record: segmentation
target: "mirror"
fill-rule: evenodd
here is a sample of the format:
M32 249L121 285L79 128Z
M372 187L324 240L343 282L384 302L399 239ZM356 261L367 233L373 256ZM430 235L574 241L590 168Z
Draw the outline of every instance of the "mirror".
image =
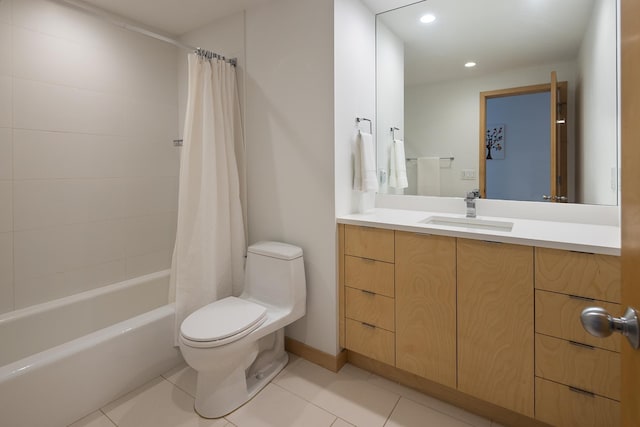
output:
M460 197L484 183L487 197L514 200L546 201L609 205L618 205L618 137L617 0L427 0L376 15L377 157L382 193ZM521 115L515 114L516 108L508 104L498 108L513 113L503 117L491 111L495 100L506 101L500 94L543 85L548 88L546 99L535 101L548 109L543 112L530 113L528 100ZM391 163L398 147L394 139L403 140L408 188L395 188L390 185L402 167L398 162ZM504 133L488 159L486 134L490 130ZM534 131L530 129L535 115L543 117L547 128ZM497 192L497 183L510 188L507 192ZM432 14L431 22L421 23L420 18ZM538 182L540 173L546 175L547 183ZM531 140L547 148L533 148ZM559 139L552 146L552 132ZM552 85L552 72L557 82Z

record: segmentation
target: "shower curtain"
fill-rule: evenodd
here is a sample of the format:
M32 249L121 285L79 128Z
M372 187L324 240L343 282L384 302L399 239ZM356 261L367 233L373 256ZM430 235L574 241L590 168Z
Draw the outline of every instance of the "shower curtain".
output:
M238 169L244 171L244 155L241 128L239 124L239 106L237 94L235 67L221 59L207 59L197 54L189 54L188 59L189 74L187 103L180 165L177 231L171 269L170 290L170 301L175 299L176 315L176 343L182 321L192 312L211 302L232 295L238 295L242 292L246 246L245 217L241 201L241 186Z

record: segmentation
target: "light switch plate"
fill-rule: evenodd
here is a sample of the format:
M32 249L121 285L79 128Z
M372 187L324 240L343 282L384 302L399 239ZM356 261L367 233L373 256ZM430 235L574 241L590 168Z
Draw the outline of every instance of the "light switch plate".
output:
M476 170L468 169L463 169L461 172L461 179L464 180L475 180L477 176Z

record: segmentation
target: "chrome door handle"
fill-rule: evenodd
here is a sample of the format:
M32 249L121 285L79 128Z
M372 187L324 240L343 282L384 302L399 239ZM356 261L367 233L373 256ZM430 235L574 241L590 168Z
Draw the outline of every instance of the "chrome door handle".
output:
M563 202L568 200L568 197L564 196L557 196L556 195L555 200L559 201L563 201Z
M638 321L638 314L636 310L630 307L628 308L623 316L619 318L613 317L603 308L598 307L588 307L583 310L581 314L581 322L585 330L592 335L599 337L608 337L614 332L618 332L627 337L628 341L634 349L640 348L640 329Z
M552 196L544 195L542 196L543 200L553 200L554 197Z

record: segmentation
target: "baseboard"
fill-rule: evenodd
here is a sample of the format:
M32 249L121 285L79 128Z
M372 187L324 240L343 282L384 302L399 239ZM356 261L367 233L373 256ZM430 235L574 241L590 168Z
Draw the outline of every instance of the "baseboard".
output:
M287 351L334 372L338 371L347 363L347 353L345 349L336 356L329 354L289 337L285 337L285 348Z
M353 365L426 394L506 426L521 427L549 427L547 424L468 395L461 392L423 378L351 351L347 351L347 361Z

